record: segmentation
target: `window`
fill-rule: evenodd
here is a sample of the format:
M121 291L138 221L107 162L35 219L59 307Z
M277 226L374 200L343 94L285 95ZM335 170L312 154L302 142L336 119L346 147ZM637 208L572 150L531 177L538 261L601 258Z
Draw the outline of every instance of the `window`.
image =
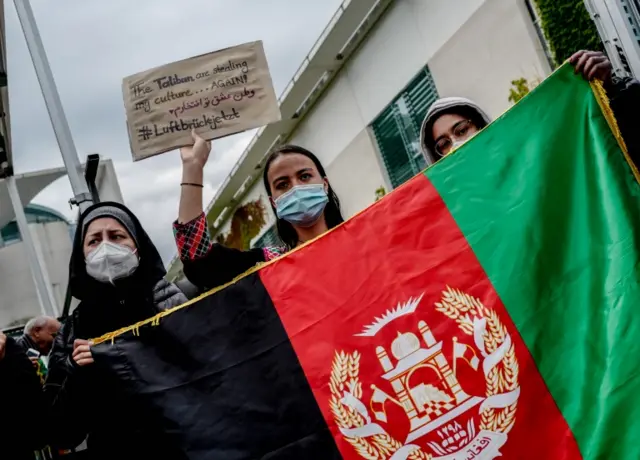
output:
M392 186L397 187L421 171L426 167L426 160L420 147L420 127L429 107L437 100L438 96L434 81L426 66L410 83L406 88L374 121L371 126Z
M629 27L634 39L636 40L636 44L640 47L640 0L620 0L625 14L629 23Z
M276 226L272 225L269 229L264 232L255 242L252 246L254 248L275 247L279 246L283 246L283 244L278 236Z

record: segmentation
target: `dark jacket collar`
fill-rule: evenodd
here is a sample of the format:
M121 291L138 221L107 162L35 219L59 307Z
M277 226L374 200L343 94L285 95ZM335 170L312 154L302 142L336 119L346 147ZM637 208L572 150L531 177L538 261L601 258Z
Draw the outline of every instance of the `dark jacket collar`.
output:
M16 339L16 343L21 346L24 350L25 352L30 348L31 348L37 351L40 351L38 346L34 340L33 339L33 338L26 334L23 334L23 335Z

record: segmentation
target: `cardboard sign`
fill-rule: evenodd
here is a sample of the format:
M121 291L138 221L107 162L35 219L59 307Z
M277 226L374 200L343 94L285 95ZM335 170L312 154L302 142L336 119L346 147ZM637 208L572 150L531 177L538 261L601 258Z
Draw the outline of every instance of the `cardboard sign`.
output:
M134 161L192 144L191 130L195 129L198 134L208 140L218 138L262 126L280 120L281 115L261 40L195 57L159 67L127 77L123 81L123 92L130 142Z

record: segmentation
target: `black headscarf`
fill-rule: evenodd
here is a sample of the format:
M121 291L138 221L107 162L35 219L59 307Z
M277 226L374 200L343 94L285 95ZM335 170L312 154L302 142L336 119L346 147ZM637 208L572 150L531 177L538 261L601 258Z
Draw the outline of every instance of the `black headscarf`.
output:
M70 263L69 279L71 294L81 302L74 315L78 337L95 337L153 316L157 311L153 302L153 288L167 274L159 253L135 215L126 206L113 202L103 202L91 206L81 215L76 231ZM139 260L139 266L133 274L127 278L116 281L114 285L97 281L87 274L85 258L83 250L83 241L89 222L102 217L114 218L122 223L136 243Z

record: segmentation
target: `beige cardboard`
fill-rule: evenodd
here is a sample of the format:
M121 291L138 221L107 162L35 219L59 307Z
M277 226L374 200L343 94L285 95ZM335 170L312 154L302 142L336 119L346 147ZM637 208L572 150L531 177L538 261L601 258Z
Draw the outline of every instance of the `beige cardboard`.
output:
M190 132L194 128L202 138L210 140L262 126L280 120L281 115L261 40L172 63L127 77L123 81L123 94L127 118L127 124L133 158L136 161L193 143Z

